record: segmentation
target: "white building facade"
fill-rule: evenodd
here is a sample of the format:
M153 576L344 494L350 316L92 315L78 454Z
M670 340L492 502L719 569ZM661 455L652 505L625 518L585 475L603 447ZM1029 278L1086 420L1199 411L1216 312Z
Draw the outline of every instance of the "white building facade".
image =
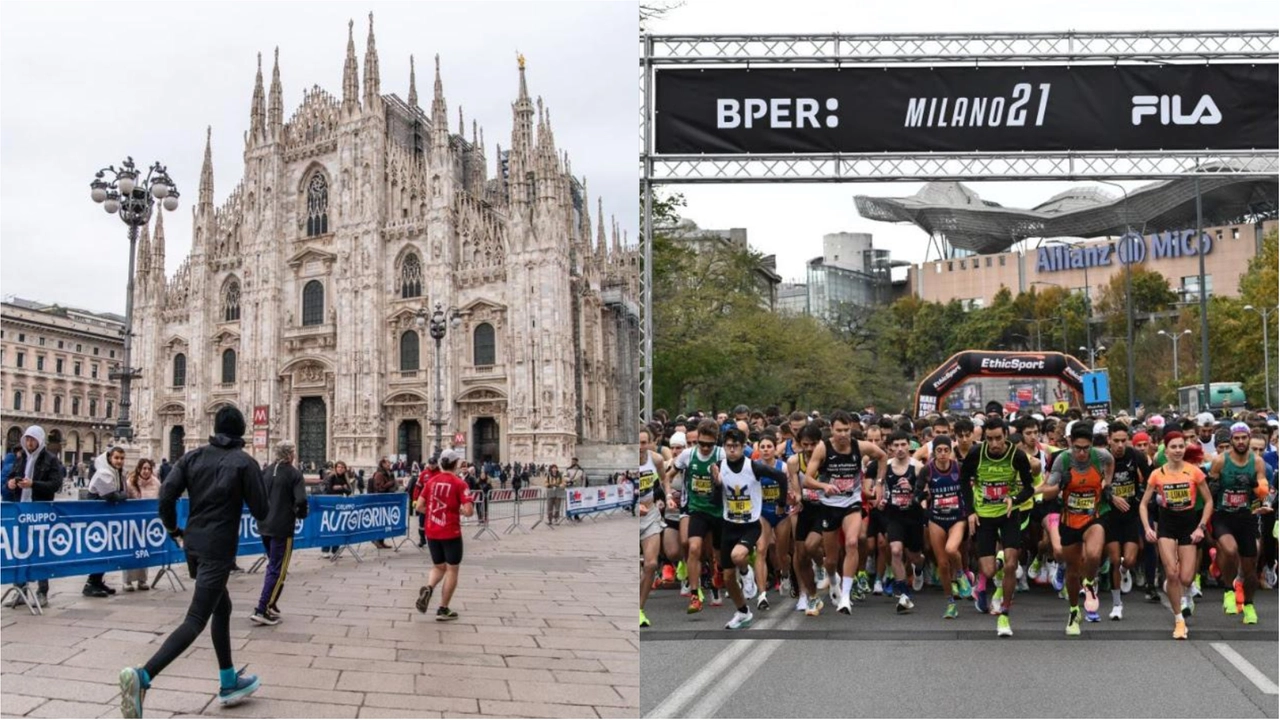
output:
M631 443L638 413L638 253L626 247L615 223L610 237L600 213L593 233L586 185L572 176L568 155L557 147L548 113L529 97L522 57L509 147L487 158L482 134L473 122L468 139L460 111L458 132L450 132L438 57L429 112L420 109L412 71L407 99L382 94L371 16L362 74L349 36L340 99L315 85L286 123L278 54L267 93L260 64L245 138L244 175L223 203L214 206L214 173L208 139L194 215L193 250L173 277L165 277L163 219L157 217L138 247L135 363L144 377L135 383L135 442L153 457L172 457L207 441L214 415L225 404L242 410L252 430L264 430L272 444L281 438L297 441L300 461L371 467L381 456L405 455L411 461L429 456L434 441L436 344L419 320L440 302L451 320L440 348L444 446L465 446L469 459L566 464L582 443ZM255 406L268 408L268 425L253 428ZM265 460L267 448L247 448Z

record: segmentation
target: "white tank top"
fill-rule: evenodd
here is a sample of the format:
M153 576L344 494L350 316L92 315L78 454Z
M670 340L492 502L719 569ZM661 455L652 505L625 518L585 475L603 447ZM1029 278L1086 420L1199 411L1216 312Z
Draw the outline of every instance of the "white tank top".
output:
M651 453L646 453L645 462L639 466L639 473L637 493L639 501L647 504L652 502L654 494L654 487L658 480L657 468L654 464Z
M719 468L720 481L723 488L723 520L737 524L746 524L759 521L763 501L761 484L752 469L752 461L748 458L744 458L742 470L737 473L730 471L727 458L721 461Z

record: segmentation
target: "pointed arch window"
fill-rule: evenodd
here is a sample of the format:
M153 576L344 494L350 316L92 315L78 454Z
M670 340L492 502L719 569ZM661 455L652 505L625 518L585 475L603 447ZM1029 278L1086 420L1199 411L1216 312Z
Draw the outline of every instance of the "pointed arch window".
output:
M223 308L224 322L234 322L240 320L240 285L237 279L233 277L227 283L224 289L223 298Z
M493 326L488 323L481 323L476 327L473 337L474 366L486 366L495 364L496 354L495 332Z
M313 326L322 324L324 311L324 289L322 283L317 280L311 280L303 287L302 326Z
M408 298L420 297L422 293L423 275L421 261L416 253L410 252L403 258L398 276L401 298Z
M327 181L322 173L318 171L312 175L307 188L307 236L310 237L326 234L328 230L327 210L328 192Z
M185 387L186 358L184 354L180 353L173 357L173 387Z
M415 371L420 369L419 356L419 350L420 346L418 333L412 330L403 333L400 339L400 371Z
M225 384L236 382L236 354L234 349L227 349L222 353L221 382Z

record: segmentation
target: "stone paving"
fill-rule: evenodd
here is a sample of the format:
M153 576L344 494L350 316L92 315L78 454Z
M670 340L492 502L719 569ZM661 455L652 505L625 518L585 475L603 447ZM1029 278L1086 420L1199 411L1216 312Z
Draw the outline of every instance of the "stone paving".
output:
M318 548L295 553L280 604L285 621L274 627L259 627L248 621L261 588L262 573L234 575L229 585L235 607L231 630L234 661L260 676L263 687L245 704L225 709L216 702L216 663L207 630L185 655L168 667L145 698L146 716L413 718L454 717L639 717L638 631L635 616L635 518L625 514L493 538L467 539L459 587L451 605L462 617L454 623L436 623L433 615L439 595L426 616L415 611L416 591L425 580L429 557L408 542L396 553L362 545L363 565L346 554L336 564L321 558ZM183 616L191 591L172 592L168 587L98 599L81 596L82 578L51 580L50 608L39 618L22 609L0 609L0 717L119 717L117 671L148 658ZM107 583L119 587L120 573L111 573Z

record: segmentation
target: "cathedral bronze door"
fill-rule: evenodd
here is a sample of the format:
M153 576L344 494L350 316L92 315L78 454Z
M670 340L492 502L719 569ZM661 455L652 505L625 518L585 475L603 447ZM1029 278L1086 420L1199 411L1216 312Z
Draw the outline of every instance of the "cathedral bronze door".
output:
M407 420L400 423L398 430L398 436L397 453L405 457L407 463L422 463L422 431L421 424L415 420Z
M500 440L498 424L492 417L483 417L475 420L473 426L473 463L479 465L486 462L500 462Z
M327 428L326 405L324 399L319 397L305 397L300 400L298 407L298 459L300 467L306 472L316 472L322 470L327 458Z
M169 435L169 440L168 459L174 462L184 454L185 427L181 425L176 425L171 428Z

